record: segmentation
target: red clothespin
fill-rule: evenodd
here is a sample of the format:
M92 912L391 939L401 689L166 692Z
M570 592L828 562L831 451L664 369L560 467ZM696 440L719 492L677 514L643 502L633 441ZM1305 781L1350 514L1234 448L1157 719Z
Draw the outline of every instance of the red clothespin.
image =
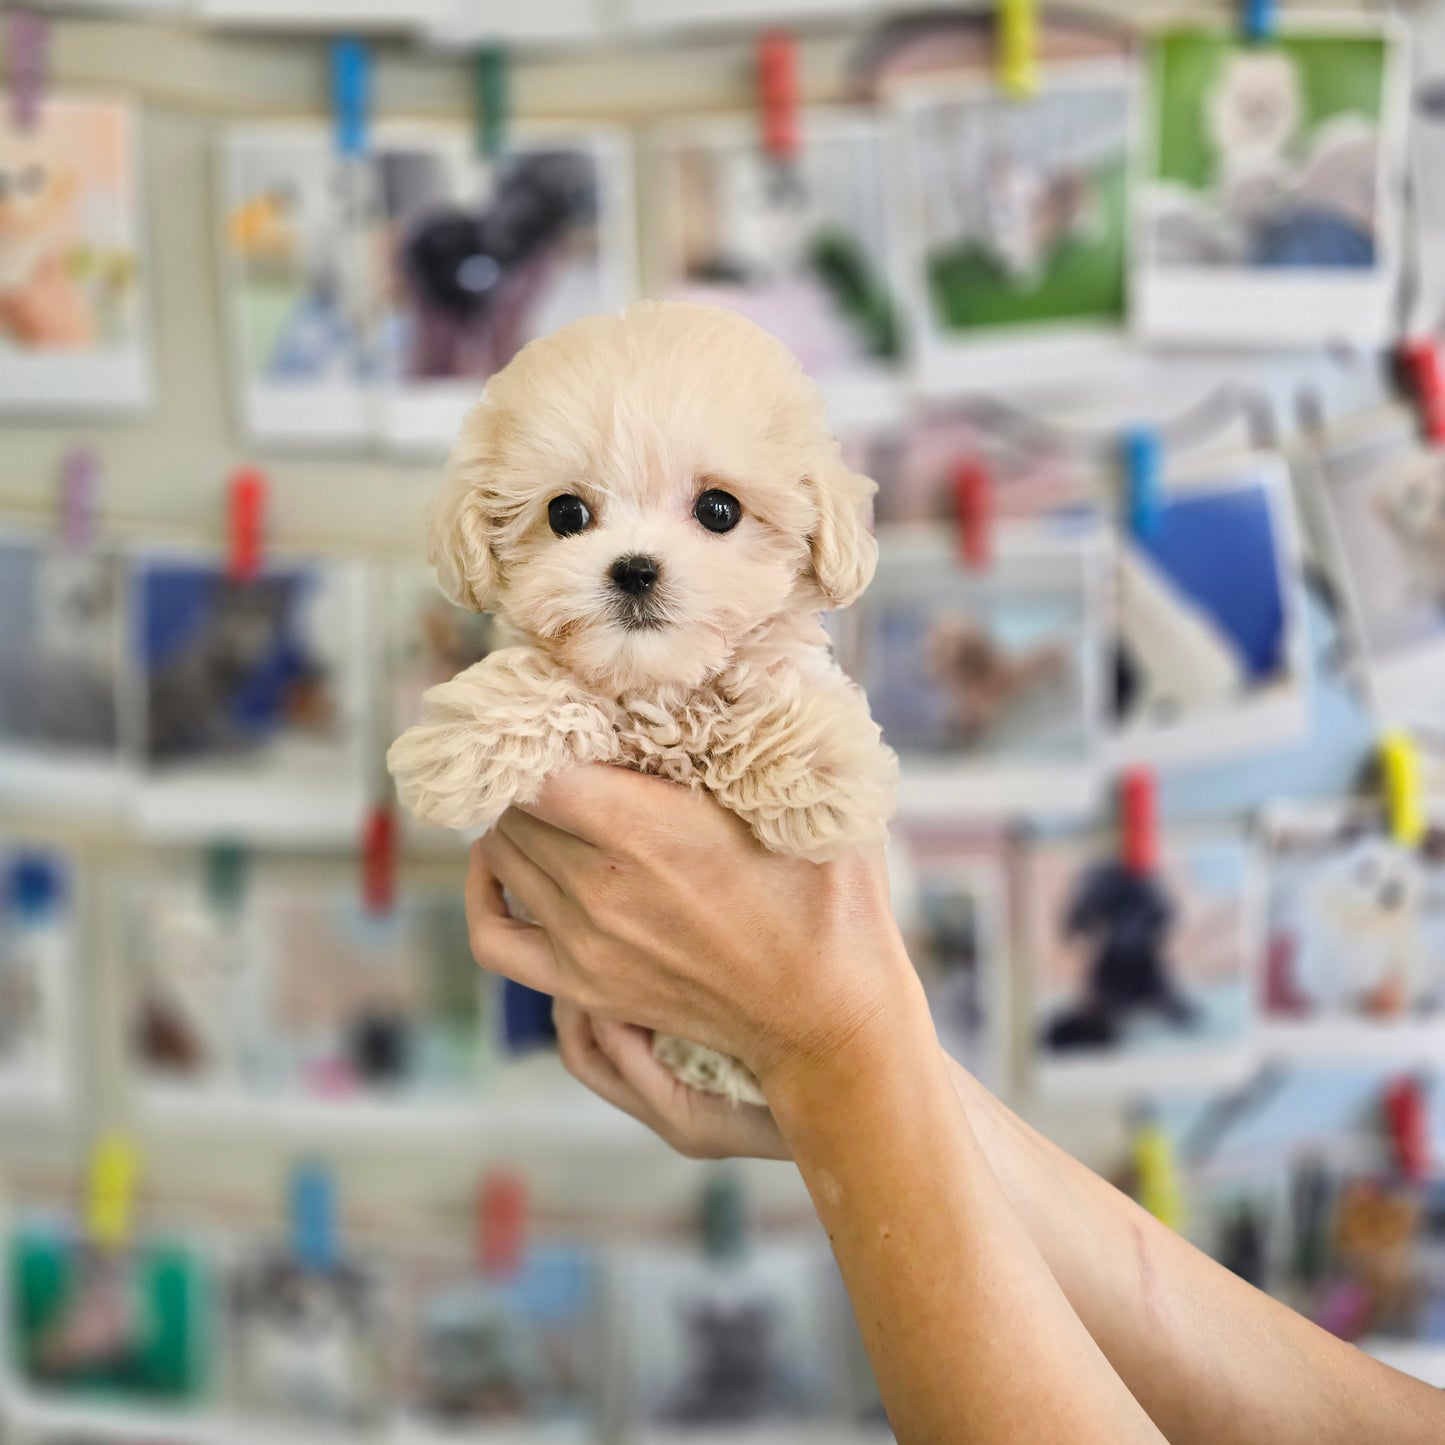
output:
M1422 431L1429 441L1436 444L1445 443L1445 362L1438 343L1431 339L1418 339L1401 345L1398 357L1402 379L1417 407Z
M1429 1130L1425 1091L1417 1077L1403 1076L1393 1081L1386 1087L1383 1102L1385 1120L1400 1171L1410 1180L1417 1181L1428 1176L1430 1169Z
M960 556L969 566L982 569L989 566L993 553L993 500L990 479L985 463L979 457L967 457L954 467L953 484Z
M1125 773L1120 780L1120 802L1123 862L1129 871L1138 875L1147 875L1157 871L1159 859L1157 781L1153 771L1137 767Z
M519 1173L509 1169L494 1169L482 1181L477 1201L478 1253L483 1273L490 1278L508 1278L519 1273L524 1258L528 1209L528 1197L525 1182Z
M771 30L762 34L757 41L757 79L759 99L762 147L768 157L776 161L787 161L796 157L801 148L801 131L799 117L798 47L795 36L786 30Z
M396 869L397 831L395 813L389 806L378 805L368 818L364 833L362 853L362 879L364 900L367 910L374 915L385 915L393 910L396 893Z
M256 576L262 565L265 514L268 487L265 475L256 468L242 468L233 474L229 486L229 549L228 570L233 579L245 581Z
M49 71L49 21L30 10L16 7L8 13L7 36L9 57L9 83L13 122L17 130L24 132L33 129L39 123Z

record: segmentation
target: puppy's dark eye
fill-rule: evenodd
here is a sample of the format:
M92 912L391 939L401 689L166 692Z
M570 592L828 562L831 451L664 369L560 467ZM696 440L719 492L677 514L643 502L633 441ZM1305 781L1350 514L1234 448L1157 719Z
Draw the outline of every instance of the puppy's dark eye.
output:
M717 489L709 489L701 494L695 503L694 516L706 529L715 533L726 533L736 527L741 519L742 509L738 500L727 492Z
M592 514L581 498L571 493L552 498L548 507L549 523L554 533L559 536L573 535L584 530L592 520Z

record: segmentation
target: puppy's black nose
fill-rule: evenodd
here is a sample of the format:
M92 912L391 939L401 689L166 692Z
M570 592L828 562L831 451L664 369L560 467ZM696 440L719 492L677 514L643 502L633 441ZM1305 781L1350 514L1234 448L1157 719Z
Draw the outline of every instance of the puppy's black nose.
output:
M643 555L627 555L616 560L610 570L610 576L614 585L625 594L634 597L641 597L652 591L660 574L660 565L654 558Z

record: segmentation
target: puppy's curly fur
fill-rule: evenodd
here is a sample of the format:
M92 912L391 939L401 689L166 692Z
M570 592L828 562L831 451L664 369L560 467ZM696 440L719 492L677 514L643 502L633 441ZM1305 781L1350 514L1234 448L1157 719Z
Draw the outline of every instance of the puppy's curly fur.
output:
M852 603L872 577L877 551L866 522L875 483L848 470L826 428L820 396L786 347L742 317L700 305L646 302L624 312L581 320L529 345L491 381L462 431L430 529L428 550L444 590L461 605L494 612L519 640L426 694L424 719L394 743L387 758L404 803L419 819L458 829L487 829L512 803L532 800L549 775L576 763L613 762L705 790L743 819L769 849L815 861L884 838L898 769L859 691L832 661L819 613ZM760 1103L757 1082L741 1064L700 1046L659 1036L655 1052L686 1082L711 1092ZM741 518L730 531L710 531L693 516L700 494L721 489L741 502ZM589 518L583 530L555 535L548 504L558 497L580 497ZM644 596L626 594L612 574L619 559L642 557L655 574Z

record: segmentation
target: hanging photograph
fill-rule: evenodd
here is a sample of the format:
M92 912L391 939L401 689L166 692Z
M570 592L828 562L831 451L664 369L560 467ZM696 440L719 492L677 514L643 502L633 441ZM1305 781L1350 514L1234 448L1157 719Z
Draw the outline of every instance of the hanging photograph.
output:
M1104 719L1101 591L1107 552L1097 528L1080 523L1076 534L1027 526L995 529L994 555L988 568L969 568L959 560L953 533L885 539L876 576L854 613L846 656L853 676L867 691L873 715L904 764L898 806L901 817L975 817L1037 811L1069 811L1089 806L1096 795Z
M1046 67L1037 96L1022 104L990 83L901 91L896 128L901 146L900 234L909 238L908 268L918 372L925 391L942 395L1015 383L1077 378L1077 367L1121 348L1127 308L1129 183L1132 164L1133 70L1118 62Z
M366 441L375 427L370 397L378 379L373 344L382 301L374 252L376 228L375 172L371 161L341 157L329 129L319 125L233 127L226 135L219 155L223 293L242 425L253 442L289 445L355 445Z
M0 94L0 389L0 411L12 413L134 410L148 404L151 390L144 297L145 273L135 112L127 105L58 95L45 98L32 127L18 126L10 95Z
M1109 749L1116 764L1189 764L1284 744L1304 733L1308 717L1309 657L1304 628L1305 601L1288 472L1279 457L1261 455L1169 483L1157 523L1147 537L1122 531L1117 545L1114 611L1116 634L1115 679L1116 730Z
M1147 337L1184 342L1284 347L1333 343L1386 344L1395 325L1394 290L1399 270L1407 88L1403 48L1393 27L1375 20L1343 21L1328 28L1292 29L1261 45L1228 33L1194 29L1165 32L1152 45L1149 162L1143 193L1137 298L1139 323Z
M379 332L379 357L386 385L380 425L385 438L400 450L442 453L450 447L484 383L529 341L581 316L618 309L631 299L636 282L630 150L621 135L603 130L523 133L495 163L481 156L469 134L460 128L419 128L386 136L375 159L383 220L375 251L385 272L389 304Z
M1258 938L1254 856L1242 836L1165 835L1158 870L1138 873L1121 860L1118 840L1108 836L1041 842L1029 850L1022 882L1027 945L1033 969L1032 1053L1035 1078L1044 1090L1090 1088L1135 1090L1230 1082L1246 1076L1252 1064L1253 974Z
M125 573L119 557L111 551L69 548L47 537L13 531L0 534L0 614L7 624L0 631L0 801L61 812L110 813L121 807L127 794L121 753L121 701L123 685Z
M1374 1056L1402 1068L1437 1060L1445 1043L1445 831L1433 825L1418 846L1406 846L1392 839L1374 810L1344 805L1272 810L1262 827L1266 861L1266 941L1260 983L1262 1017L1269 1047L1330 1057Z
M885 136L873 116L844 110L809 109L800 117L801 139L797 157L781 163L763 152L756 117L691 122L656 128L646 139L647 293L738 310L782 339L824 391L834 428L851 431L898 419L903 406L902 324L896 262L887 230Z
M362 563L274 559L254 578L235 578L211 553L156 550L134 560L130 576L130 659L137 673L134 730L142 776L135 792L138 826L155 836L206 840L227 837L260 844L355 843L371 800L371 643L367 574Z

